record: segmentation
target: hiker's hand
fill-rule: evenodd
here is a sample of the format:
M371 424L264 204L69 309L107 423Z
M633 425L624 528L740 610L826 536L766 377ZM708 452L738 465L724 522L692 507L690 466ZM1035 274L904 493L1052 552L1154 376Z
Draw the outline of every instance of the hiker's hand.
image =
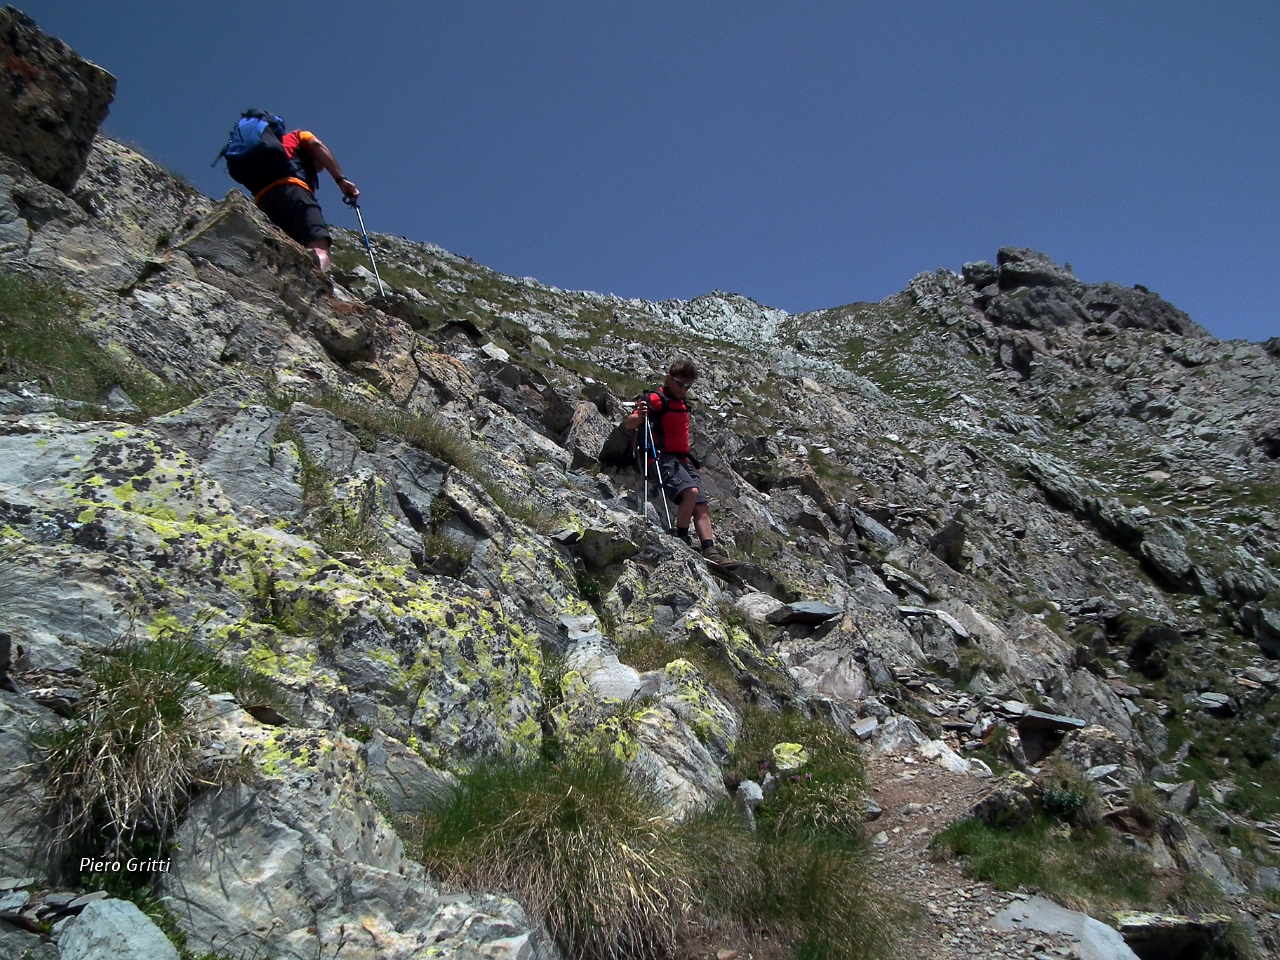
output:
M633 412L644 415L648 413L648 406L647 401L641 400L636 402L635 407Z
M359 190L353 182L345 178L338 179L337 184L344 196L354 199L358 198L360 194Z

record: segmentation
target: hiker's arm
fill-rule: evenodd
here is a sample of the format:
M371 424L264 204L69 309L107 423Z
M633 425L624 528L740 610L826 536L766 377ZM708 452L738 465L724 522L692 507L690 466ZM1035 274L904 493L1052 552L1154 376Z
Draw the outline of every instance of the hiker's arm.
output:
M622 425L624 429L631 430L637 428L642 422L648 410L648 406L646 402L642 400L637 402L634 411L623 420Z
M330 173L339 188L345 196L355 198L359 196L360 192L354 183L345 178L336 160L332 154L319 138L313 136L303 141L303 146L314 160L318 166Z

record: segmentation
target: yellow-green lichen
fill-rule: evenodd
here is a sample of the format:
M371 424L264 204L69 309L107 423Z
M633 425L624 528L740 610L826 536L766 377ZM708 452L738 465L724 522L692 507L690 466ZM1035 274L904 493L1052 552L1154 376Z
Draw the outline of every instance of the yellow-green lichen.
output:
M809 756L802 744L788 742L781 742L774 745L771 752L774 766L778 770L783 772L799 768L809 762Z

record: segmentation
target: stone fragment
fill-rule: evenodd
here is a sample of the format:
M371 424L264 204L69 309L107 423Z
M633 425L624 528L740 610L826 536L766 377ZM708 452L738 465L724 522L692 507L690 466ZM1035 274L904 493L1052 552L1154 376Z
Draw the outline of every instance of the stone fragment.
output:
M797 623L816 625L827 621L841 614L841 608L818 601L798 601L784 606L766 616L767 622L779 626Z
M874 735L873 742L876 751L883 754L903 754L926 742L928 738L910 718L894 715L884 720Z
M809 761L809 756L802 744L782 742L774 745L771 752L774 766L778 771L783 772L799 768Z
M879 724L878 719L872 715L859 720L852 726L851 731L859 740L867 740L874 734Z
M872 517L864 512L856 508L851 508L849 512L850 519L860 537L870 543L891 549L899 545L899 539L895 534Z
M746 780L740 783L735 793L735 811L751 831L756 830L755 809L764 799L764 794L759 784L751 780Z
M29 17L9 5L0 10L0 151L18 160L40 180L69 194L84 170L99 126L107 115L115 90L115 77L80 57L63 42L43 33Z
M103 899L90 904L64 928L59 939L60 960L179 960L178 952L162 931L133 903L127 900Z
M1156 522L1147 527L1139 547L1139 553L1152 569L1173 587L1184 592L1195 593L1203 592L1195 573L1193 564L1187 553L1186 539L1165 522Z
M942 740L930 740L919 747L919 753L926 759L931 759L939 766L952 773L968 775L971 769L968 761L961 757Z
M1224 694L1213 692L1204 692L1188 697L1188 702L1191 707L1204 710L1217 716L1226 717L1235 716L1238 711L1238 705L1234 698Z

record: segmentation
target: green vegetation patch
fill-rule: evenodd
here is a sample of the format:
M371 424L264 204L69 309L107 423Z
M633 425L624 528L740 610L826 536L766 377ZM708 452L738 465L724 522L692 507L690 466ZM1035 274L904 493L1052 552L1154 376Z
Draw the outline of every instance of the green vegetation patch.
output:
M76 316L84 308L81 301L57 285L0 269L0 376L7 380L37 380L47 392L61 399L99 404L114 385L122 387L146 415L173 409L191 400L198 392L189 385L167 386L122 353L110 351L80 329Z
M54 822L57 850L70 858L83 855L153 857L161 851L197 780L208 784L212 771L204 769L199 731L186 703L193 683L214 690L231 690L251 703L272 695L269 685L246 669L227 665L180 634L163 633L152 641L130 641L92 659L87 671L89 688L70 723L49 735L43 745L49 769L44 801Z
M1013 829L993 828L972 820L954 821L933 840L934 850L962 858L967 876L991 883L1000 889L1034 888L1070 908L1101 915L1112 910L1140 908L1151 901L1153 865L1147 857L1121 845L1105 828L1073 829L1045 814L1038 814L1034 819Z
M798 832L813 835L832 835L860 843L865 784L860 751L854 738L825 720L810 718L794 711L774 712L753 706L744 709L741 729L725 779L732 785L748 779L762 782L770 772L780 780L778 789L757 808L756 815L762 827L778 833ZM779 743L800 744L808 761L794 770L778 770L774 748Z

